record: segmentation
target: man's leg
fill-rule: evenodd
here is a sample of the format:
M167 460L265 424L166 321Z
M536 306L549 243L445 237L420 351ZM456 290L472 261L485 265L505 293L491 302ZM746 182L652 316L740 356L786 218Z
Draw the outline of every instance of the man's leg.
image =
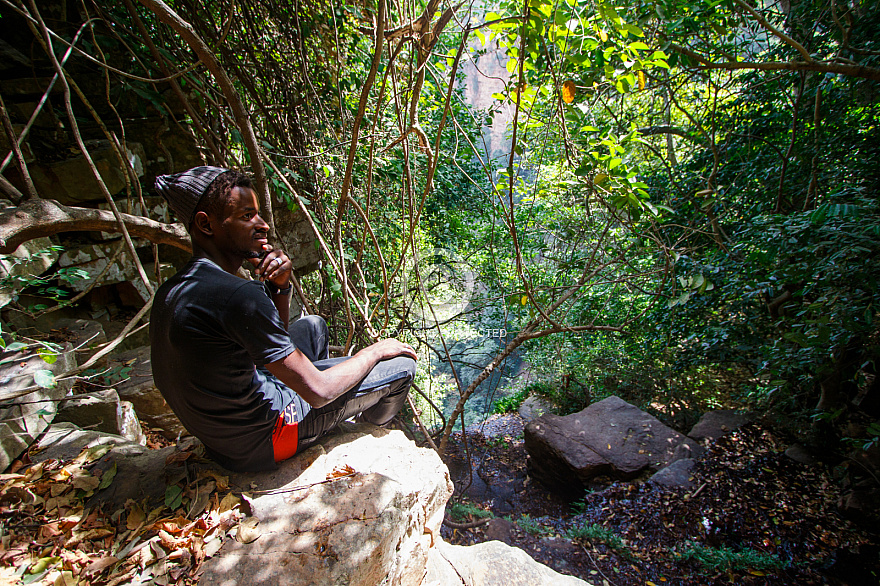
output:
M329 404L309 411L305 418L298 424L300 449L304 448L318 439L346 419L359 415L361 420L378 425L385 425L398 413L406 399L407 393L415 375L415 361L408 357L400 356L395 358L378 363L361 383ZM348 358L315 361L315 366L322 370Z
M312 362L329 359L329 329L325 320L319 316L309 315L300 318L289 327L288 332L291 342Z

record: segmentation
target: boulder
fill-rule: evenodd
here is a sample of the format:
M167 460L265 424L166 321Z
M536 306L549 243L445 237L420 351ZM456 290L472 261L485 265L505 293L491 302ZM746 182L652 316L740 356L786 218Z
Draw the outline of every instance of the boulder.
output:
M113 385L121 398L132 403L139 418L151 427L159 429L166 438L173 440L188 433L154 384L152 373L150 346L144 346L114 355L110 358L111 369L115 369L115 375L123 380Z
M734 410L717 410L705 413L689 432L688 436L693 439L698 441L707 440L711 442L737 429L751 420L751 416Z
M530 475L550 487L577 493L595 476L608 475L625 480L634 478L646 471L656 471L668 465L686 453L699 454L703 450L696 442L662 424L659 420L617 397L613 396L591 405L582 411L568 416L543 415L527 425L525 431L525 447L529 455L528 466ZM678 449L681 444L686 444L690 450Z
M528 396L521 404L518 410L519 415L526 421L531 421L545 414L553 413L554 411L551 404L542 398L534 396Z
M71 288L76 291L83 291L92 285L95 279L101 276L100 285L122 284L134 289L138 298L135 305L140 306L151 297L134 263L130 259L129 251L125 250L110 263L117 248L121 245L121 241L96 244L86 244L68 247L58 260L59 266L65 268L75 268L84 272L86 277L71 282ZM160 263L159 268L164 279L174 274L174 268L168 263ZM143 266L148 278L155 277L155 263L148 263Z
M172 446L157 450L152 450L128 440L123 437L90 430L83 430L69 422L52 424L41 437L32 453L32 461L38 462L50 459L73 460L83 449L103 445L111 445L111 450L96 463L95 468L103 473L115 466L117 471L110 486L96 493L89 501L90 505L96 504L105 505L107 509L123 507L128 499L157 503L164 499L169 477L176 480L181 465L166 465L166 459L174 453L176 448Z
M497 541L490 541L470 546L456 546L441 541L430 552L426 577L420 586L589 586L589 583L574 577L557 573L548 567L535 561L524 551Z
M278 471L263 474L233 475L230 482L253 495L248 500L252 514L259 519L260 537L251 544L227 541L216 556L205 564L201 580L204 584L238 586L257 584L344 584L370 586L382 584L419 585L424 577L429 549L440 540L439 533L446 502L454 489L446 468L435 452L418 447L398 431L389 432L373 426L361 425L350 432L332 436L281 465ZM335 471L344 471L347 466L355 472L352 476L327 483Z
M694 483L691 479L691 473L695 464L695 460L688 458L677 460L654 474L649 481L661 487L674 489L677 488L688 489L692 488Z
M107 342L107 338L102 324L94 320L63 318L54 320L51 331L66 334L66 339L74 348L78 364L84 364L96 351L97 347ZM108 360L102 359L96 366L105 366Z
M38 276L50 268L58 258L58 252L52 248L54 243L47 237L40 237L20 244L12 254L0 256L0 279L4 280L8 277L29 275ZM7 305L16 291L8 288L0 288L0 307Z
M38 194L44 197L50 197L66 205L80 205L84 202L104 200L102 192L89 165L84 156L80 155L53 163L29 165L29 170ZM111 195L118 193L125 189L125 172L119 163L116 153L108 141L100 140L87 145L92 159ZM126 156L143 175L143 165L138 161L143 161L145 157L142 145L128 140Z
M68 344L63 352L57 355L53 363L45 362L31 346L20 351L4 352L0 353L0 361L4 362L0 367L0 400L4 405L0 410L0 471L5 470L15 458L22 454L51 423L56 413L58 400L65 396L71 387L71 381L62 381L49 388L36 388L32 392L13 399L16 393L35 386L35 375L41 376L40 371L50 371L54 376L75 368L75 359Z
M119 435L135 443L146 445L146 437L143 432L130 402L121 401L115 389L106 389L81 395L76 395L67 400L60 403L55 419L56 423L69 422L80 428L86 428L105 433Z
M496 541L468 547L445 544L439 536L446 502L454 489L445 466L434 451L418 447L398 431L387 431L368 424L350 425L280 465L275 472L229 475L230 485L245 501L247 513L258 519L256 540L246 545L230 538L203 567L200 583L213 585L288 584L313 584L445 586L484 586L585 585L581 580L560 574L531 559L525 552ZM102 505L106 510L122 507L127 500L155 502L163 500L167 485L212 465L196 457L180 458L178 452L197 451L196 441L152 451L117 436L79 429L67 422L51 425L34 451L34 461L75 458L83 448L107 444L111 449L94 464L102 473L116 467L113 482L88 500L89 506ZM230 473L215 465L215 469L224 476Z

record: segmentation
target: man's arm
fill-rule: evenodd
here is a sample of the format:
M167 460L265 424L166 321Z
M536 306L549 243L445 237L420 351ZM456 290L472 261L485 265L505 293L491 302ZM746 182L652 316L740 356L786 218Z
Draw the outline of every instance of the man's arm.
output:
M362 350L350 358L326 370L318 370L301 351L296 350L283 359L267 364L266 368L281 381L296 392L313 408L320 407L329 403L353 387L364 378L379 361L403 355L418 359L412 347L395 339L385 339Z

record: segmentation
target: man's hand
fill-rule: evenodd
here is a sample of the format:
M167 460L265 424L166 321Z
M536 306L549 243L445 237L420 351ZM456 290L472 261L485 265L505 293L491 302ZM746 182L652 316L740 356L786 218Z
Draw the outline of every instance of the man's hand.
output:
M362 352L369 352L373 354L371 357L377 362L403 355L407 356L415 360L419 359L418 358L412 346L393 338L388 338L375 343L362 350Z
M269 244L265 244L263 247L266 252L265 256L261 259L257 258L251 258L247 259L255 268L255 273L260 281L268 281L274 284L278 289L285 289L289 285L292 263L287 255L281 249L275 249Z

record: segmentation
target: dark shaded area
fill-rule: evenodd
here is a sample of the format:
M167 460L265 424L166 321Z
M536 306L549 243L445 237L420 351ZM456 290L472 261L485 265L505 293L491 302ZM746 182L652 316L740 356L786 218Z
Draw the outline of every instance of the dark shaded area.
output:
M489 438L479 433L468 433L468 449L478 469L470 488L461 491L467 484L467 462L461 436L446 459L456 484L456 497L508 520L494 520L478 527L452 530L444 525L444 540L463 545L499 538L523 549L535 559L560 572L575 575L594 584L610 583L617 586L653 584L876 584L880 575L880 539L873 529L859 527L839 514L836 506L842 489L829 468L796 463L783 454L787 445L772 432L754 423L717 441L693 469L694 488L687 491L665 490L643 481L602 484L573 504L549 492L525 475L527 455L515 426ZM739 553L752 552L751 564L710 569L693 560L683 559L682 554L698 546ZM604 530L602 538L567 538L570 531L596 524ZM777 559L780 569L766 568L753 561Z

